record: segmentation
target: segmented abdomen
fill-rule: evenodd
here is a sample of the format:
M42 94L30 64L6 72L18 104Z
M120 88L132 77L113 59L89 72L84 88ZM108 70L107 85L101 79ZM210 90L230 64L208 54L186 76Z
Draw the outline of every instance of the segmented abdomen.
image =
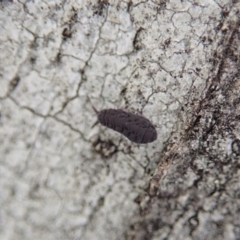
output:
M155 128L149 120L142 116L127 112L120 109L106 109L99 112L98 113L98 119L101 124L118 132L122 134L126 137L133 142L138 143L149 143L155 141L157 138L157 132Z

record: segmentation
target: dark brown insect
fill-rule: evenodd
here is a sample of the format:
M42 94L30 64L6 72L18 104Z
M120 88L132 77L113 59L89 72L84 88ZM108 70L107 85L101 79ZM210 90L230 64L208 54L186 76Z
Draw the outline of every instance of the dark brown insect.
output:
M157 132L155 128L151 122L146 118L142 116L138 115L119 109L105 109L101 111L97 111L94 107L94 111L97 113L98 119L98 120L101 124L118 132L122 134L126 137L133 142L138 143L144 144L152 142L156 140L157 138Z

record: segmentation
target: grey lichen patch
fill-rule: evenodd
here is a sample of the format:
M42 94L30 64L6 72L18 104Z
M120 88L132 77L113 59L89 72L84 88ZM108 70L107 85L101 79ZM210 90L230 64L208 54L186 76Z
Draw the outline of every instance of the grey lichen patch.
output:
M1 149L1 163L5 166L11 169L15 172L16 170L16 174L21 172L23 169L25 164L25 160L33 147L34 149L36 137L38 133L39 128L43 120L43 118L36 116L32 113L28 111L23 109L19 109L12 100L6 99L1 101L1 106L0 110L1 114L0 125L1 125L0 129L1 133L0 135Z

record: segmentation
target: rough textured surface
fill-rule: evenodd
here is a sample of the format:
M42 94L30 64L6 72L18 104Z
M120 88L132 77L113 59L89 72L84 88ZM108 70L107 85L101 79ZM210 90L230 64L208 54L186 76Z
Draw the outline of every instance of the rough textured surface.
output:
M239 95L240 23L239 16L240 6L238 1L219 0L205 1L91 1L74 0L42 1L13 0L0 2L0 102L0 234L2 239L182 239L240 239L240 176ZM100 110L106 108L122 108L142 113L156 125L159 137L157 141L146 146L133 144L124 138L99 126L91 128L97 118L91 106Z

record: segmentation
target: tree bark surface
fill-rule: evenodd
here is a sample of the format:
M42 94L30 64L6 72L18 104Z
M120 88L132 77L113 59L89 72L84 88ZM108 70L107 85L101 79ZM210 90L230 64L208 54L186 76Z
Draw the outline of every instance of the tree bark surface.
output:
M240 3L234 0L178 1L164 0L154 1L97 1L67 0L47 1L5 0L0 3L0 195L0 235L3 240L28 239L131 240L203 240L222 239L235 240L240 239L240 47ZM145 145L132 143L121 135L100 125L93 126L97 119L93 106L98 110L109 108L120 108L146 116L157 127L158 141Z

